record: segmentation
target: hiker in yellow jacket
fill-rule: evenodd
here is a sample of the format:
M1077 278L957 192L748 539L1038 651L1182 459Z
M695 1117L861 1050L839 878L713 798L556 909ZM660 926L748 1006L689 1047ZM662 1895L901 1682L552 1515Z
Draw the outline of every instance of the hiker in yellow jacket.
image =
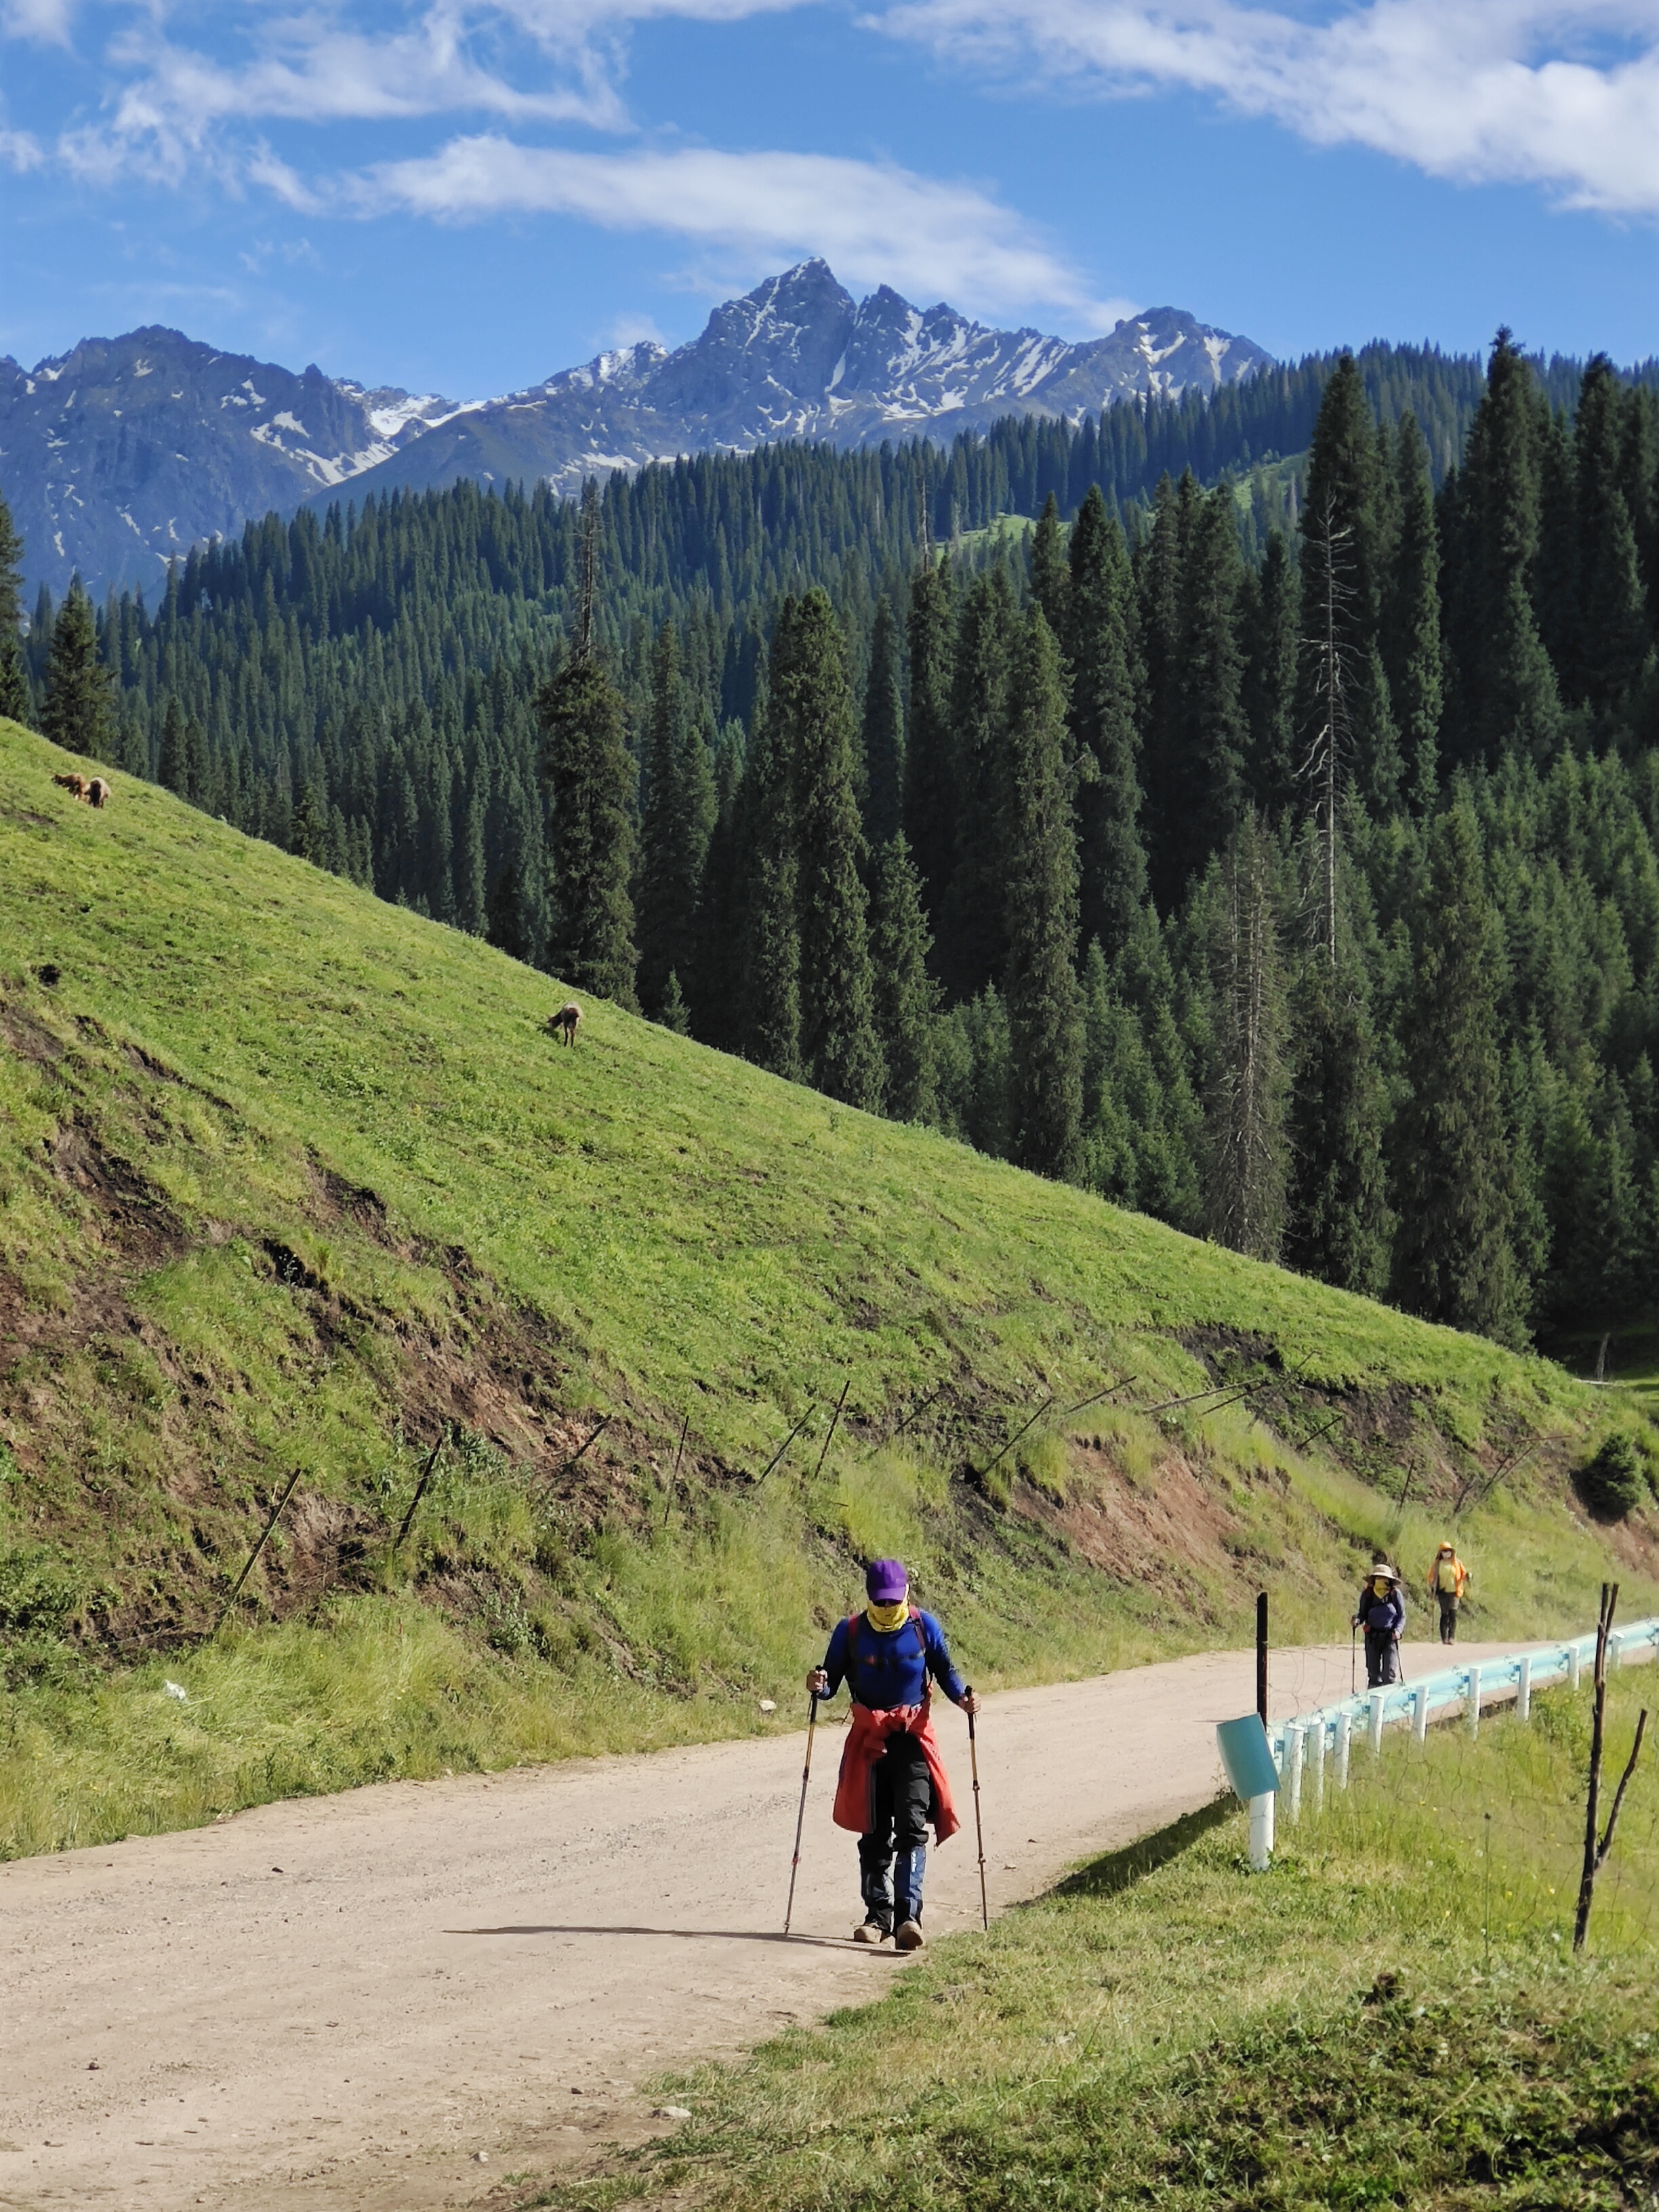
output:
M1428 1576L1428 1587L1438 1601L1440 1637L1443 1645L1455 1644L1459 1604L1472 1580L1468 1571L1458 1556L1450 1540L1441 1543Z

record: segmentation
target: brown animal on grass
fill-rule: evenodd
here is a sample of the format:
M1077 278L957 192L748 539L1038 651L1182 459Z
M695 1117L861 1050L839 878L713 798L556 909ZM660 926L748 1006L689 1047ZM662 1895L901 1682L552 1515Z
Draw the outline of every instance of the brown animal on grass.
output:
M94 808L101 808L106 805L111 795L111 787L104 778L95 776L89 781L86 793L87 801Z
M566 1004L550 1018L549 1029L567 1045L574 1045L581 1016L580 1006L573 1001Z
M88 782L87 778L78 774L57 774L53 778L54 784L70 792L73 797L78 800L87 799L88 793Z

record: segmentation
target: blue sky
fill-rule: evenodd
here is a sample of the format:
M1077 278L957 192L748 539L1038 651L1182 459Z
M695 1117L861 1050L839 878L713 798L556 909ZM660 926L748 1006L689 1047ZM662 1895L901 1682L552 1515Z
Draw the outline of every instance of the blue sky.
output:
M912 299L1082 337L1133 308L1173 302L1284 355L1379 335L1475 349L1505 320L1529 346L1630 359L1659 352L1659 3L1646 0L0 0L0 348L29 364L91 335L164 321L229 349L462 398L514 389L625 338L694 335L713 302L811 252L822 252L855 294L886 280Z

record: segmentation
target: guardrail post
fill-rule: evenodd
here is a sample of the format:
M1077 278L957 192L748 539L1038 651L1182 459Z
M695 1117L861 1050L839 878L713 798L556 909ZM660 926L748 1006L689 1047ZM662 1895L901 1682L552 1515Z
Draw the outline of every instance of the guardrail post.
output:
M1530 1712L1532 1656L1528 1654L1520 1656L1516 1711L1517 1718L1523 1722L1529 1721Z
M1293 1823L1299 1820L1304 1747L1304 1730L1293 1723L1287 1727L1285 1739L1285 1757L1288 1768L1288 1789L1287 1817Z
M1577 1643L1574 1642L1567 1646L1568 1672L1568 1682L1571 1689L1576 1692L1580 1685L1582 1655Z
M1375 1688L1370 1695L1368 1713L1370 1745L1373 1758L1380 1757L1383 1726L1386 1692Z
M1249 1802L1249 1851L1252 1871L1266 1871L1270 1864L1274 1842L1274 1817L1275 1793L1268 1791L1252 1797Z
M1482 1669L1479 1664L1472 1664L1468 1670L1467 1703L1469 1734L1472 1739L1478 1736L1480 1712Z
M1322 1713L1315 1721L1312 1741L1312 1762L1311 1789L1312 1809L1316 1814L1322 1811L1324 1791L1324 1774L1326 1747L1326 1729L1324 1717Z
M1352 1716L1346 1708L1338 1716L1336 1725L1335 1759L1337 1787L1346 1790L1348 1786Z
M1417 1686L1414 1698L1413 1727L1413 1740L1420 1746L1425 1740L1428 1710L1428 1686L1425 1683Z

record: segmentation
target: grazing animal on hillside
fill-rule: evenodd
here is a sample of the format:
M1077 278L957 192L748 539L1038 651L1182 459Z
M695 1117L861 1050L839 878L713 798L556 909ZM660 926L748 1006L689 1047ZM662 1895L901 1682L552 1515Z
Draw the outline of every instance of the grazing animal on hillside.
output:
M77 773L57 774L53 779L54 784L69 791L76 799L85 799L88 794L88 780Z
M580 1006L572 1001L566 1004L550 1018L549 1029L567 1045L574 1045L581 1016Z
M88 804L96 808L101 808L106 805L111 795L111 787L103 777L93 777L88 786L86 794Z

